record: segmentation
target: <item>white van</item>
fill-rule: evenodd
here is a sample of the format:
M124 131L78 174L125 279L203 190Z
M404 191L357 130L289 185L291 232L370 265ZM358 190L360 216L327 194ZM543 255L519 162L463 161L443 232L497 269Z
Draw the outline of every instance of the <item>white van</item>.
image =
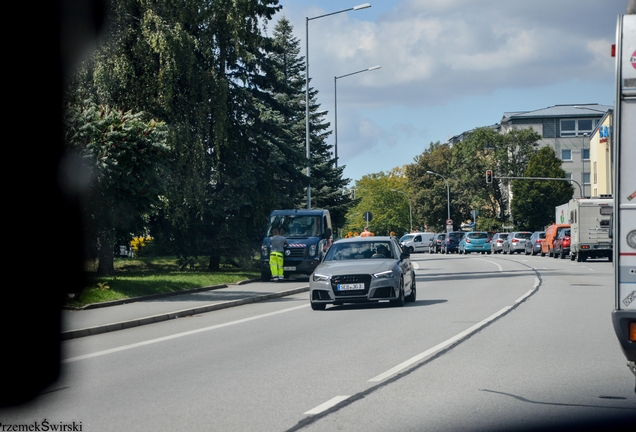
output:
M435 233L429 232L420 232L414 233L407 234L400 238L400 243L402 247L405 252L413 253L420 252L422 253L428 250L429 244Z

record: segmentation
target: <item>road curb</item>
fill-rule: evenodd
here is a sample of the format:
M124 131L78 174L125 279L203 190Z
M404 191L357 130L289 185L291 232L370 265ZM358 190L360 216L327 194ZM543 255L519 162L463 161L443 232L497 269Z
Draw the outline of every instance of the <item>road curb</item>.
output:
M66 331L60 334L61 340L68 340L115 331L156 323L174 319L213 311L267 300L309 291L309 286L298 288L236 300L218 303L162 314L124 321L98 326L81 329Z

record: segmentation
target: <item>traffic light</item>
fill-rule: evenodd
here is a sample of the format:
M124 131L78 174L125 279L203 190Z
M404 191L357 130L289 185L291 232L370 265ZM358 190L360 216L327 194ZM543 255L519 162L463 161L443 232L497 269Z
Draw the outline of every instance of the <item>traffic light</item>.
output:
M487 184L491 184L493 179L493 174L492 170L487 170L486 173L486 182Z

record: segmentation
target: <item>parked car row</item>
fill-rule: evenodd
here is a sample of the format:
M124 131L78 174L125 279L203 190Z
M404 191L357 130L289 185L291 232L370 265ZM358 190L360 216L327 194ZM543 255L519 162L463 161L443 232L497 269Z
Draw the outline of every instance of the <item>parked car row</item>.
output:
M414 233L403 236L399 242L404 251L410 253L419 252L440 253L445 254L450 253L469 254L473 252L479 252L489 254L494 253L536 255L564 258L568 256L574 259L570 249L570 225L566 224L551 225L546 231L519 231L507 233L475 232L455 231L448 233Z

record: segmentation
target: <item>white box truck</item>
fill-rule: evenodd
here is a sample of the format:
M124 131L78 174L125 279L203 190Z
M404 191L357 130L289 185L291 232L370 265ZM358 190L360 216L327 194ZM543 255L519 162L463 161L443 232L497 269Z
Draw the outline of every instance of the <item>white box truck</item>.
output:
M555 207L555 216L554 223L557 224L567 224L568 222L568 211L569 203L566 203Z
M578 198L569 201L566 215L568 219L565 223L569 223L571 240L570 251L571 260L575 260L578 262L583 262L590 258L606 258L612 261L612 243L609 235L610 217L613 211L613 199L607 198Z

